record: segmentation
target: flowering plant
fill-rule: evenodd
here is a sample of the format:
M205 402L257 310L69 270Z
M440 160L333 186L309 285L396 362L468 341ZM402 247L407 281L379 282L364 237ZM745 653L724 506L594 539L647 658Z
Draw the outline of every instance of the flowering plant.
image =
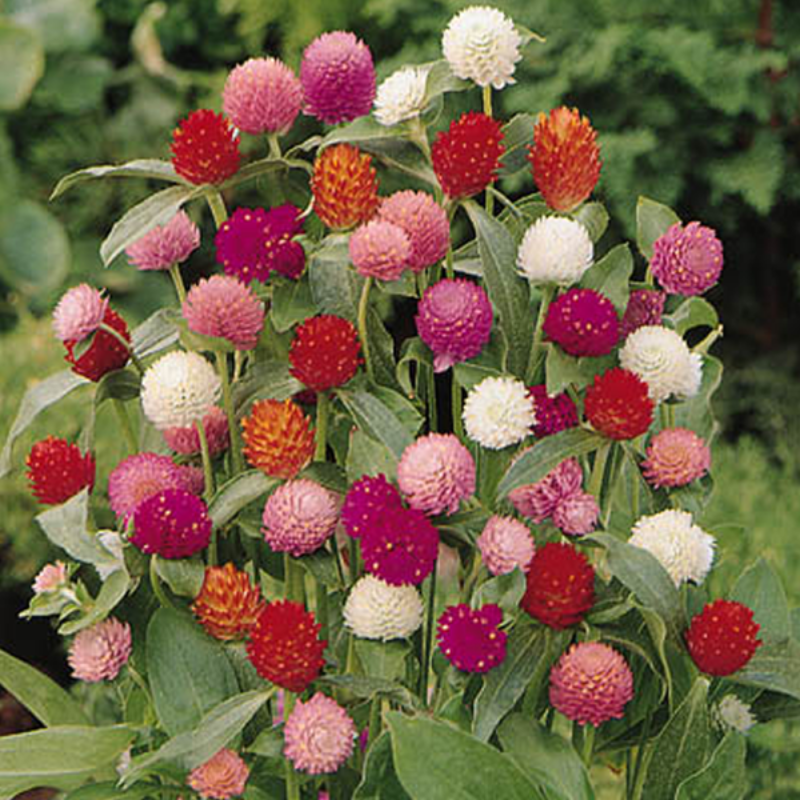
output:
M627 798L741 797L746 729L756 722L795 713L800 694L800 650L780 583L764 560L747 569L725 598L712 599L703 584L716 559L715 537L701 525L711 490L710 447L716 428L709 404L723 367L708 351L723 330L704 293L720 279L724 250L714 231L644 197L637 202L637 257L628 244L602 245L609 215L592 196L603 162L589 119L566 107L503 121L493 114L493 92L514 84L515 65L538 38L492 7L472 7L456 15L443 33L443 60L400 69L377 87L371 52L352 32L325 33L306 48L298 76L276 58L255 58L231 70L218 112L195 110L172 132L171 159L86 168L61 180L54 197L85 181L137 175L170 183L125 213L100 247L106 267L125 251L131 266L170 274L178 298L132 331L104 293L84 283L67 291L54 311L53 327L71 367L29 390L2 457L9 469L13 443L38 413L80 387L93 384L80 443L50 436L32 447L26 462L43 532L69 557L41 570L27 616L54 616L76 680L114 688L103 720L30 666L0 652L0 679L47 727L0 741L1 796L43 785L65 790L73 800L154 796L387 798L502 797L591 798L598 769L613 773ZM113 407L130 453L97 482L93 417ZM206 204L213 218L217 274L197 278L200 230L183 207L198 217ZM253 208L236 202L262 178L301 202ZM450 93L482 90L482 108L442 123ZM529 174L537 192L512 199L496 187L504 178ZM290 138L300 111L330 127L301 143ZM385 327L393 309L413 315L414 335ZM267 139L266 157L242 155L247 136ZM389 177L409 187L380 194Z

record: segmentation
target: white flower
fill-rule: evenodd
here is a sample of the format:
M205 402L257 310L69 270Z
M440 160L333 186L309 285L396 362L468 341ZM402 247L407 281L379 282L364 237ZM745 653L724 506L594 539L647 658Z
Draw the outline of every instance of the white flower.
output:
M546 216L539 219L528 228L521 243L518 254L517 265L528 280L535 284L555 283L561 286L568 286L578 282L593 263L593 244L585 226L574 220L561 217Z
M423 618L423 604L417 589L413 585L392 586L372 575L365 575L359 579L352 589L343 609L343 615L346 624L357 637L385 640L410 637L420 626Z
M144 413L153 425L160 430L175 427L187 427L202 419L219 398L221 389L220 380L211 364L199 354L192 352L173 351L165 355L147 369L142 380L141 395Z
M374 104L375 108L374 115L378 122L386 126L394 125L402 121L418 116L423 110L425 106L426 85L428 76L428 70L415 67L404 67L391 74L378 88Z
M519 442L527 437L536 421L533 401L524 383L512 377L488 377L478 384L468 393L463 412L463 419L467 434L470 438L486 448L500 449Z
M651 325L641 327L628 336L619 354L619 358L621 366L635 373L648 384L650 398L657 403L673 395L682 398L687 398L695 395L699 389L702 376L702 357L698 354L693 354L684 340L677 332L662 326Z
M463 79L471 79L480 87L492 86L496 89L501 89L508 84L516 83L513 77L515 65L521 58L520 48L522 40L511 19L498 9L486 6L475 6L465 9L452 18L443 35L442 43L444 56L456 76Z
M712 718L720 728L730 728L744 734L757 723L757 719L751 710L751 706L743 701L734 694L728 694L717 704L712 707Z
M677 586L686 581L693 581L698 584L702 583L712 565L714 554L715 538L693 523L692 515L688 512L675 509L669 509L653 515L640 518L634 526L629 540L629 544L645 549L655 556L669 574Z

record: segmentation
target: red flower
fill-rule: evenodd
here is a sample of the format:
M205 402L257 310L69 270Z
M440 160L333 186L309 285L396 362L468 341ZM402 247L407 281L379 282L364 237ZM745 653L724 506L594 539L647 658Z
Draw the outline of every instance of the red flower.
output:
M432 161L436 176L446 195L450 198L469 197L480 192L496 179L498 170L501 166L500 161L505 149L501 142L503 135L500 122L480 112L467 112L458 120L452 122L447 132L440 132L432 147Z
M577 109L560 107L551 111L549 117L541 113L534 129L534 144L529 150L534 180L546 203L555 210L564 212L572 210L591 194L599 178L601 164L595 131L586 117L581 117Z
M635 374L622 368L614 368L596 377L593 385L587 388L585 402L585 414L587 419L598 432L610 438L619 440L635 438L648 430L652 422L654 403L649 397L647 384Z
M318 638L321 625L315 623L314 616L299 603L287 601L278 601L269 604L261 611L252 629L246 646L248 658L262 677L287 690L297 693L302 693L319 674L324 664L323 655L327 642Z
M238 140L230 123L223 115L206 109L201 109L193 112L174 129L171 150L173 155L172 163L176 173L190 182L197 185L208 183L219 184L237 172L240 160Z
M356 330L352 323L345 319L332 315L324 315L308 319L298 327L289 351L290 373L309 388L319 392L347 383L355 375L360 361L360 346Z
M753 611L741 603L719 599L706 605L701 613L693 617L686 635L686 641L691 657L700 670L712 676L727 676L739 670L749 662L762 641L755 638L761 626L753 621Z
M50 435L47 438L34 444L26 460L28 470L27 474L32 492L40 504L61 504L87 486L90 492L94 486L95 474L95 459L91 453L82 454L76 445Z
M123 368L129 359L129 350L113 335L103 330L98 330L94 335L88 348L76 358L75 351L78 341L72 340L63 342L68 353L65 357L68 363L72 364L72 371L92 381L98 382L106 373ZM127 324L116 312L108 308L103 319L103 324L118 332L126 341L131 342Z
M594 571L584 555L571 545L564 543L549 543L536 550L526 574L527 588L520 605L530 615L544 624L555 629L562 629L578 623L592 607L594 600Z

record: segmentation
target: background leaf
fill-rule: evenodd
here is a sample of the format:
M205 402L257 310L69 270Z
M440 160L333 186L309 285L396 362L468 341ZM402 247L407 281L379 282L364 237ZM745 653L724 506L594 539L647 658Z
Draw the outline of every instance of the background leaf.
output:
M44 49L40 40L36 33L25 27L19 26L8 20L0 20L0 111L8 111L20 108L27 100L44 71Z

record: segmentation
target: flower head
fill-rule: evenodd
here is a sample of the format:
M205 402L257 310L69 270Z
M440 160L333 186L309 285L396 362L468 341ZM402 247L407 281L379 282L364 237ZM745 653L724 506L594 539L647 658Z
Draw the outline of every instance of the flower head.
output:
M123 368L129 359L129 348L120 339L130 343L130 336L126 322L115 311L108 307L102 320L102 324L117 332L118 337L102 329L95 333L88 348L76 358L75 351L78 341L71 339L63 342L67 352L65 358L72 366L72 371L96 383L107 373Z
M127 521L134 513L140 503L165 489L179 489L190 492L188 477L179 466L168 456L147 452L132 455L120 462L110 474L108 484L108 494L111 507L117 516Z
M690 222L684 227L679 223L675 223L660 237L653 244L654 253L650 265L653 275L668 293L690 296L700 295L717 283L723 266L723 247L714 230L697 222Z
M54 592L66 585L68 581L68 576L66 564L59 560L54 563L47 564L39 571L35 577L32 587L35 594L47 593Z
M68 660L74 678L88 682L96 682L115 679L128 660L132 649L131 631L129 625L114 618L110 617L80 631L72 641L69 649Z
M580 491L583 480L583 471L576 458L568 458L561 462L543 478L534 483L518 487L511 491L507 496L517 511L537 524L552 516L557 506L567 498Z
M539 439L578 425L578 414L575 404L566 392L549 396L545 383L528 387L529 395L533 398L536 416L536 422L533 429L534 436Z
M476 543L484 563L492 575L508 574L517 568L526 571L535 552L534 540L528 527L523 523L513 518L494 515L487 522Z
M727 694L711 709L711 717L722 730L729 729L745 734L758 722L757 717L752 712L751 705L744 702L734 694Z
M224 747L216 753L213 757L191 771L187 778L187 784L203 798L212 798L216 800L224 800L244 794L245 788L249 775L249 769L242 758L235 752Z
M209 453L212 457L226 450L229 445L229 426L227 416L222 408L214 405L202 419L203 426L208 444ZM163 429L161 432L168 447L180 455L192 455L200 453L201 448L199 436L196 425L180 426Z
M437 639L440 649L449 662L453 664L457 669L468 672L484 673L498 666L505 660L507 634L498 630L502 620L502 612L499 606L490 603L474 610L465 604L447 607L439 619L437 625Z
M453 365L477 356L489 340L493 319L493 310L487 294L481 286L467 279L443 279L428 288L419 302L415 323L421 339L434 352L434 372L441 372Z
M279 59L269 58L252 58L234 68L227 77L222 96L223 110L237 128L250 134L257 135L267 132L282 134L289 130L301 108L303 99L302 86L294 72Z
M108 307L108 300L102 296L100 291L84 283L70 289L60 299L53 312L53 326L56 337L62 341L81 342L97 330L103 321Z
M188 557L204 549L211 539L212 523L205 503L189 491L178 489L165 489L141 502L136 508L133 515L135 532L130 538L131 543L146 554L155 553L163 558L176 559Z
M516 63L522 58L520 51L522 40L511 19L498 9L486 6L472 6L463 10L450 20L442 39L443 54L455 75L460 78L474 81L480 87L491 86L498 90L515 82L513 75Z
M96 468L95 457L89 452L82 454L78 446L51 435L34 444L26 460L27 475L32 493L40 504L62 504L86 487L91 491L94 485Z
M352 754L357 727L345 710L333 699L317 691L308 702L298 700L285 725L284 734L285 739L284 754L292 763L295 769L315 775L336 772Z
M692 660L702 672L714 676L727 676L743 668L752 658L762 641L756 638L760 627L753 619L753 611L741 603L719 599L705 606L701 613L693 617L686 633L686 643Z
M386 641L393 639L410 637L421 625L423 618L423 604L418 590L412 585L393 586L370 574L361 577L352 588L343 609L343 615L346 626L358 637Z
M592 532L595 528L600 511L598 504L594 496L583 491L577 491L561 500L556 506L552 514L552 523L565 534L572 536L581 536Z
M447 131L439 132L432 146L431 153L434 172L446 196L452 199L468 197L479 193L495 180L501 165L500 160L505 151L501 123L483 113L472 111L462 115L460 119L452 121Z
M702 477L710 469L711 451L707 444L693 431L683 428L669 428L661 431L653 437L647 450L647 457L642 463L642 471L645 478L649 483L657 488L683 486Z
M206 567L202 587L191 607L196 618L208 633L215 638L224 641L243 639L255 622L264 605L258 588L253 586L247 573L237 569L232 562L220 567L212 566Z
M155 270L167 270L173 265L184 261L200 246L200 232L198 227L182 209L176 213L167 224L155 226L141 237L125 249L130 263L142 271Z
M561 657L551 671L549 697L554 708L580 725L591 724L596 727L610 719L622 719L624 712L624 707L633 697L633 673L621 654L606 644L594 641L573 644Z
M411 66L406 66L394 72L378 87L374 105L374 116L379 123L386 126L392 126L402 121L418 117L424 109L426 104L426 89L428 74L427 70Z
M598 181L602 164L596 134L587 117L581 116L577 109L569 109L562 106L551 111L548 116L540 112L534 130L534 143L529 149L529 156L536 185L549 207L557 211L564 212L572 210L589 197Z
M192 112L174 131L171 147L173 167L178 175L195 185L221 183L238 171L240 160L238 139L229 121L222 115L206 109L201 109Z
M661 325L667 293L653 289L635 289L630 292L628 303L620 325L620 337L623 341L634 331L644 326L653 325Z
M635 438L648 430L653 419L654 402L649 397L647 384L636 374L623 368L614 368L596 377L593 384L587 388L584 409L587 419L598 432L610 438L620 440Z
M262 609L250 633L246 648L249 659L261 677L287 690L301 694L319 674L324 664L323 655L327 642L318 638L321 625L317 624L312 613L305 610L299 602L277 601L268 604Z
M364 476L353 483L346 495L341 511L341 521L348 535L358 540L366 530L376 527L376 522L384 514L403 507L401 497L397 488L388 482L385 476L381 474L376 477Z
M491 449L500 449L520 442L529 435L536 420L534 406L525 386L521 381L510 377L488 377L475 386L468 394L464 405L463 418L467 435L482 446Z
M545 335L560 346L568 354L579 357L592 357L605 355L611 352L616 345L619 338L619 317L613 303L605 296L594 290L572 288L559 297L549 306L543 327Z
M350 238L349 245L350 257L359 274L365 277L372 277L386 281L393 281L399 278L407 266L411 250L411 242L404 230L398 225L379 219L375 219L356 229Z
M315 447L314 435L310 428L310 421L292 400L281 401L266 399L254 403L250 415L242 420L242 436L245 446L243 452L249 464L270 476L287 479L292 478L311 460Z
M533 284L544 284L553 283L562 286L568 286L579 281L592 265L594 256L593 243L585 226L575 220L569 218L545 216L540 218L528 228L519 247L517 264L523 275Z
M308 319L297 327L289 352L290 373L309 388L318 392L346 384L356 373L361 360L358 334L353 324L347 320L333 315L322 315Z

